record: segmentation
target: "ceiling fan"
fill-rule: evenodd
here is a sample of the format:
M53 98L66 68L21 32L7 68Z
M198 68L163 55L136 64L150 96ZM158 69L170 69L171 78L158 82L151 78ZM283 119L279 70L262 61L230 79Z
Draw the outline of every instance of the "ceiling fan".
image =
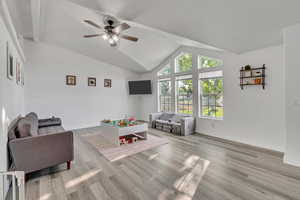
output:
M117 46L120 39L120 38L135 42L137 42L139 38L123 34L121 33L124 31L130 28L130 26L126 23L121 23L115 18L111 16L106 15L103 19L104 27L102 27L94 22L90 20L84 20L84 22L99 29L103 29L104 32L103 33L87 35L84 35L84 38L98 37L100 36L105 40L109 42L110 46L114 47Z

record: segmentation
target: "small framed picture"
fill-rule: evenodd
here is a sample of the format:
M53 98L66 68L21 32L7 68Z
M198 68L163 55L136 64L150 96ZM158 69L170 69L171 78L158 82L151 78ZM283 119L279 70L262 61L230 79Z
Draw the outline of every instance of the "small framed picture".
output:
M19 67L21 67L19 62L20 61L16 60L16 81L17 85L20 85L21 83L21 68Z
M67 75L66 78L66 85L70 85L75 86L76 84L76 76L72 75Z
M112 88L110 87L112 87L112 80L110 79L104 79L104 87Z
M88 86L92 86L95 87L96 85L96 78L94 77L88 77Z
M12 53L11 54L9 44L7 41L7 53L6 51L7 55L6 54L7 58L7 78L11 80L13 79L14 73L14 68L13 63L14 65L13 61L14 61Z
M24 67L22 64L21 69L21 85L24 86L25 82L24 78L25 79Z

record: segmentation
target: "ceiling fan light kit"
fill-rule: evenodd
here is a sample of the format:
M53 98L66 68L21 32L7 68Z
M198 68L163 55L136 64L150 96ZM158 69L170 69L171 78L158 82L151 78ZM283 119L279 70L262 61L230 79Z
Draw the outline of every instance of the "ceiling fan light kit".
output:
M104 33L99 34L87 35L83 36L86 38L88 38L102 36L103 40L108 41L111 47L115 47L119 44L120 38L128 40L133 42L137 42L138 40L138 38L132 36L124 35L121 33L131 27L126 23L121 23L115 18L111 16L104 16L103 20L104 28L90 20L84 20L84 22L90 25L99 29L104 29Z

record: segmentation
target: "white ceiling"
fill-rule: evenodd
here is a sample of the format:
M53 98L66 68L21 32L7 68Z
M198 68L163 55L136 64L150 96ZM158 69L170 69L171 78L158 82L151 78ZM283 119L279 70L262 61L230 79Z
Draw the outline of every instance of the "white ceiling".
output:
M282 43L281 30L285 27L297 23L300 19L300 1L292 0L193 0L186 1L182 0L50 0L41 0L40 41L58 45L99 60L103 61L138 72L150 71L154 68L181 45L190 45L201 48L213 48L205 44L239 53ZM108 13L128 22L133 27L125 33L141 38L138 42L134 43L122 40L118 49L109 47L106 42L98 38L83 39L82 34L95 33L99 30L82 23L82 19L91 19L102 25L102 13ZM9 5L17 30L26 37L32 37L32 24L30 3L38 0L9 0Z

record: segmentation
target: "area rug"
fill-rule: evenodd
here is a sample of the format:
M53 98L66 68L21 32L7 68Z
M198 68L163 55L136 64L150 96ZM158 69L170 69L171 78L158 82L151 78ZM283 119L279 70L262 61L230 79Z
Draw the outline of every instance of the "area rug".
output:
M108 143L102 135L93 133L94 134L82 135L83 139L92 145L107 159L112 162L116 161L129 156L148 150L168 143L167 139L148 134L147 136L147 140L142 140L134 143L121 145L122 146L117 147Z

